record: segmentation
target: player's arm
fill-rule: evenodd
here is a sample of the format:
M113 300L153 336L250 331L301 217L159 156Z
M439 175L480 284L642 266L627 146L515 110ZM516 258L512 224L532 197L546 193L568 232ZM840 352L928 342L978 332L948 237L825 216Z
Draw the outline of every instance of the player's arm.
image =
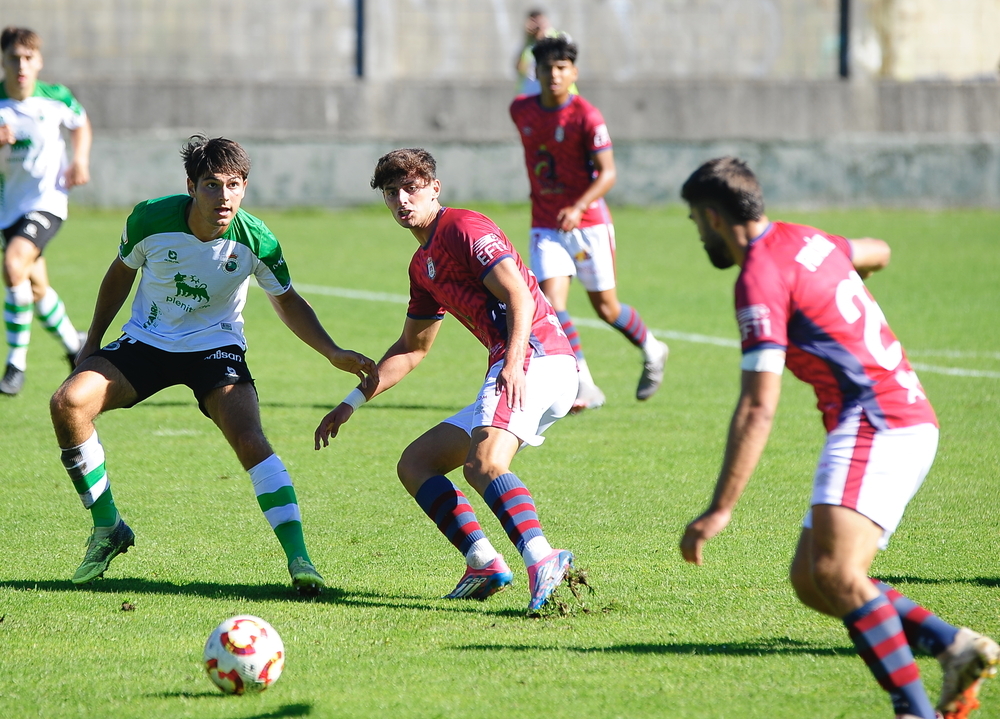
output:
M891 253L890 246L883 240L871 238L849 239L852 250L851 262L863 280L875 272L883 269L889 264Z
M288 290L280 295L268 295L277 315L288 328L301 340L322 355L336 368L356 375L364 382L367 376L377 378L376 362L366 356L357 352L340 348L330 336L320 322L310 304L292 288Z
M100 348L105 333L126 300L134 283L137 271L124 263L120 258L116 257L109 268L100 286L93 315L86 340L76 358L77 365Z
M507 347L504 363L496 384L497 394L506 386L508 408L524 409L526 383L524 369L524 364L535 306L530 290L514 260L508 257L496 264L484 278L485 287L507 307L507 326L508 330Z
M441 319L414 319L407 316L401 336L386 352L378 364L376 374L366 379L342 402L323 418L314 433L315 449L328 446L329 440L337 436L341 426L347 422L360 405L395 385L421 362L431 348L440 328Z
M707 541L722 531L729 523L733 510L758 462L767 442L780 396L781 376L778 372L743 370L741 381L741 393L731 421L724 458L711 503L706 511L689 523L681 540L680 549L685 560L700 565L702 561L702 548ZM779 360L783 363L783 351Z
M70 131L70 140L73 151L73 159L65 174L66 185L70 188L80 185L87 184L90 180L90 155L93 137L91 125L89 119L85 119L81 126Z
M607 148L595 153L591 153L597 175L585 191L573 205L561 209L556 217L562 231L570 231L578 226L582 216L588 207L595 201L605 196L608 191L613 187L616 181L616 170L612 148Z

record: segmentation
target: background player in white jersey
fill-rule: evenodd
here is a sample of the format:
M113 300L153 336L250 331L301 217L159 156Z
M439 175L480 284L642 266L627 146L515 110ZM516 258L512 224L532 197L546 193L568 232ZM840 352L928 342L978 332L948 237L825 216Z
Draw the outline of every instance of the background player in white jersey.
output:
M300 339L328 359L334 367L364 377L378 374L374 361L360 354L339 348L323 328L311 307L293 288L279 243L265 225L241 208L251 163L242 147L229 139L194 136L182 151L189 192L139 203L128 218L119 250L101 285L89 334L79 355L81 363L51 399L51 414L63 462L84 505L91 511L94 527L84 560L72 580L84 584L103 574L113 558L134 545L134 533L118 514L105 467L105 454L94 425L95 417L108 410L133 406L166 387L183 383L192 389L202 412L219 427L252 480L258 503L285 552L293 586L304 594L318 593L325 584L306 551L298 505L290 477L262 431L257 394L246 361L242 311L251 274L267 293L278 316ZM130 317L119 339L98 350L105 332L127 298L140 269L141 274Z
M362 403L394 386L420 363L433 344L446 311L454 315L489 351L488 371L476 402L422 434L405 449L397 466L398 477L411 496L465 558L466 572L447 598L483 600L512 583L513 574L484 533L466 496L444 475L463 465L465 479L485 500L522 556L529 577L529 614L539 611L573 565L572 552L552 548L542 530L530 492L509 467L520 446L542 444L544 431L570 410L578 385L576 364L570 345L536 281L502 231L489 218L477 212L441 206L434 158L423 149L398 149L383 156L377 164L370 186L380 191L397 224L409 230L420 245L409 264L410 302L402 333L379 362L379 379L356 389L322 420L316 431L315 447L325 446Z
M48 283L47 270L42 252L67 216L68 189L89 182L89 160L92 132L85 112L66 87L37 81L43 65L40 36L27 28L7 27L0 34L4 80L0 93L0 181L0 242L4 246L5 320L9 348L4 375L0 382L0 394L15 395L23 388L33 311L62 344L71 364L80 347L80 337L67 316L61 298ZM73 161L68 163L61 128L68 128L73 149Z
M867 576L877 550L884 547L933 462L938 440L937 418L908 360L861 278L889 263L889 246L877 239L848 240L811 227L767 220L760 185L744 162L727 156L703 164L684 184L682 192L711 263L723 269L736 264L741 268L735 290L737 315L743 343L742 390L731 421L724 459L709 508L689 524L680 543L684 559L701 565L703 544L723 530L765 447L778 403L784 366L814 387L828 434L814 479L813 493L791 569L791 580L798 597L808 607L843 621L860 655L892 701L897 717L937 717L925 693L913 653L918 651L937 656L945 674L938 708L946 719L965 718L974 707L981 678L995 673L1000 649L990 638L947 623L882 582Z

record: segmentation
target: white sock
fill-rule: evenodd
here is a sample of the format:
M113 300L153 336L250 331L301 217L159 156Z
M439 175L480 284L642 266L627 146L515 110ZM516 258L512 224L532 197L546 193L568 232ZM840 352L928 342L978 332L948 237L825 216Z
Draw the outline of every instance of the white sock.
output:
M35 305L35 313L42 321L48 330L58 336L66 352L75 354L81 349L82 345L79 334L66 314L65 307L56 291L50 285L42 297Z
M647 330L647 335L642 347L646 362L658 362L664 356L664 345L653 336L652 332Z
M522 556L526 567L530 567L543 559L554 551L545 536L535 536L526 543Z
M30 282L27 280L19 285L7 288L5 295L6 304L18 308L27 308L21 311L4 308L4 319L8 327L6 334L9 347L7 363L21 370L26 370L26 356L30 337L33 299Z
M595 384L587 363L585 359L579 358L577 362L579 370L579 378L581 386L586 385L594 386Z
M476 541L468 551L466 555L466 561L468 566L473 569L481 569L485 567L497 557L498 553L492 545L488 538L484 537Z

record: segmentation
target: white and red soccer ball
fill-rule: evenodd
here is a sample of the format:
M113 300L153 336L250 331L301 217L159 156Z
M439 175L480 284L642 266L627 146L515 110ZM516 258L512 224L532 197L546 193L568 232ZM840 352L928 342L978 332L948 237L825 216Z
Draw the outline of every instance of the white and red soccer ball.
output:
M217 626L206 642L203 658L208 676L217 687L227 694L240 694L264 691L278 679L283 669L285 657L283 643L275 629L267 621L251 615L240 615L229 618Z

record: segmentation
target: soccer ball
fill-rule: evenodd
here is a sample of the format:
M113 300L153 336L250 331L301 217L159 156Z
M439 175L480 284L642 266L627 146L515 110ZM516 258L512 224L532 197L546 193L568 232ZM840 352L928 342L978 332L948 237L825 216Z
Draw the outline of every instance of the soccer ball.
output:
M284 665L284 650L283 643L275 629L267 621L251 615L239 615L225 620L214 629L206 643L203 656L205 667L211 681L226 694L242 694L246 692L262 692L278 680Z

